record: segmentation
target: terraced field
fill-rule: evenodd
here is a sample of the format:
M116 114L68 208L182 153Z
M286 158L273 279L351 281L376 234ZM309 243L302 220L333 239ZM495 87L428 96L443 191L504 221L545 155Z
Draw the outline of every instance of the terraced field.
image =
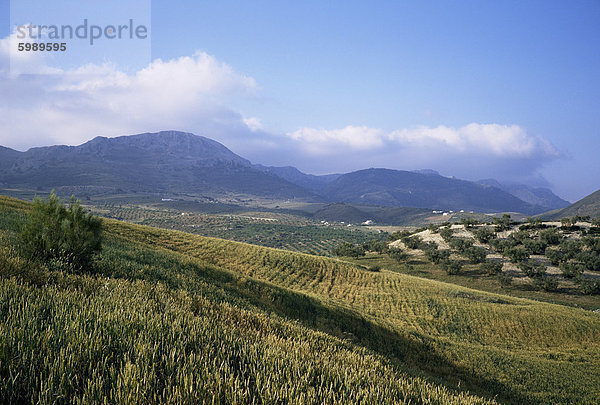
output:
M600 315L579 309L490 293L389 271L371 272L350 262L113 221L105 220L105 246L92 276L67 275L21 259L11 245L28 206L14 200L0 200L0 257L2 305L0 309L0 397L6 402L22 401L48 403L63 397L70 402L108 399L112 402L207 402L232 403L271 402L294 403L540 403L594 403L600 395Z
M160 228L180 230L204 236L215 237L300 252L322 255L330 255L332 250L342 242L362 243L370 239L385 239L387 234L356 226L322 224L294 215L269 212L246 212L234 214L206 214L144 207L104 205L97 207L91 207L92 212L106 217Z

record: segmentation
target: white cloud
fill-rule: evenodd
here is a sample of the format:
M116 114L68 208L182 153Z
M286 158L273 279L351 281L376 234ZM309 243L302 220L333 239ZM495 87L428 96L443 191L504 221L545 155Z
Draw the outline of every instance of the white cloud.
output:
M258 131L263 129L262 123L261 122L259 118L255 117L251 117L249 118L243 118L243 121L246 126L253 132Z
M50 67L45 63L52 55L46 52L34 52L18 51L18 43L31 43L34 41L30 38L21 39L17 37L17 33L13 32L10 36L0 39L0 74L15 76L22 72L41 74L52 74L61 73L60 69Z
M288 134L288 136L296 141L301 142L303 148L312 153L325 154L329 154L334 150L338 150L348 148L358 150L364 150L376 148L383 146L386 135L382 130L362 126L358 127L354 126L348 126L341 129L328 130L309 128L303 128Z
M404 129L388 132L375 128L350 126L340 129L329 130L309 128L304 128L287 134L290 138L302 143L303 148L308 152L323 154L345 152L349 149L362 150L366 151L381 148L395 148L399 150L410 150L414 153L435 153L439 152L474 155L489 155L504 157L558 156L556 149L547 141L541 138L528 135L524 129L516 125L482 124L472 123L460 128L452 128L444 126L432 127L419 127L411 129Z
M255 118L251 121L253 127L244 123L241 115L227 105L226 99L233 97L253 97L258 88L253 78L238 74L230 66L203 52L170 60L157 59L145 68L131 74L124 73L113 65L87 65L71 70L51 70L54 74L32 75L15 75L14 65L9 67L11 48L11 37L0 39L0 145L21 149L55 143L79 144L99 135L113 136L165 129L177 129L199 132L212 131L216 134L234 128L259 129L259 120ZM48 73L43 61L35 60L40 67L40 73Z
M327 130L311 128L303 128L287 134L287 138L293 142L292 148L302 151L303 156L295 162L302 168L320 172L342 172L371 167L384 167L409 170L421 168L431 168L447 174L465 178L477 179L491 177L524 181L539 176L539 169L548 162L562 155L545 139L528 134L525 129L517 125L484 124L472 123L459 128L454 128L445 126L427 127L423 126L386 132L380 129L361 126L351 126L340 129Z

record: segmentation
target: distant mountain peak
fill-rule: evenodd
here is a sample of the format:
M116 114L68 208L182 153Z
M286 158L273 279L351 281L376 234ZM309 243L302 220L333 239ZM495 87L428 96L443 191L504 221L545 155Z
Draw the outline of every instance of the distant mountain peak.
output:
M497 188L506 192L524 201L533 205L536 205L546 210L550 210L563 208L569 206L569 202L562 199L554 194L550 189L541 187L532 187L524 184L508 183L499 182L495 179L485 179L477 181L477 183Z
M161 161L169 157L180 160L180 164L186 161L194 161L214 164L218 162L248 166L252 165L249 161L237 155L220 143L211 139L191 133L171 130L152 133L143 133L134 135L114 137L109 138L100 136L93 139L80 146L82 152L88 152L106 156L117 155L127 150L133 153L139 151L151 155L156 155Z
M113 190L154 193L185 193L195 195L225 195L229 193L275 198L293 198L320 199L312 193L274 175L258 170L246 159L239 156L217 141L187 132L173 131L157 132L115 137L97 137L79 146L57 146L33 148L25 152L16 152L17 156L0 160L0 184L11 185L42 190L55 188ZM1 151L3 156L8 154Z

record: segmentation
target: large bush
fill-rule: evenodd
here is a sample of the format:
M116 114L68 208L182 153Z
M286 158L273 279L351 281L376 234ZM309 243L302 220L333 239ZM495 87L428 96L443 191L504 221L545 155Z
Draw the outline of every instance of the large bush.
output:
M24 255L32 259L43 261L53 266L58 265L61 269L76 272L90 271L94 257L101 249L102 235L102 227L100 219L84 211L79 202L72 197L69 206L65 207L53 192L47 201L35 198L27 221L20 234L20 245Z

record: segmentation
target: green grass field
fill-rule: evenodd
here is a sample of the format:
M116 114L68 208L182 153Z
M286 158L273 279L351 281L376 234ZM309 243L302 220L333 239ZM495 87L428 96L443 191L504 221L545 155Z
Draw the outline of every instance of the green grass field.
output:
M350 262L109 220L105 220L105 242L94 275L68 275L22 259L14 248L16 233L25 218L28 204L0 197L0 397L2 402L71 403L106 402L113 403L467 403L595 403L600 395L600 315L580 309L485 292L390 271L370 272Z

